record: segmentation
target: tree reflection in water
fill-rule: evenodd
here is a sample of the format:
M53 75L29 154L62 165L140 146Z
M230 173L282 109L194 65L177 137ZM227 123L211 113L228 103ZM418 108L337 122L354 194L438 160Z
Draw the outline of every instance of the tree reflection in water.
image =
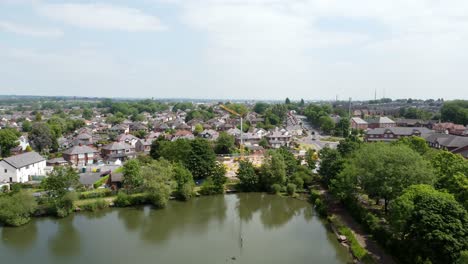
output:
M2 227L2 232L1 236L2 238L2 242L6 245L19 251L24 251L28 249L33 246L37 238L38 233L36 221L32 221L24 226L16 227Z
M77 256L81 254L80 250L81 248L80 233L75 227L73 223L74 215L71 215L66 218L55 221L58 228L55 235L49 239L48 244L50 252L55 256L62 257Z
M308 222L312 218L311 214L312 210L311 206L306 202L290 198L282 197L274 195L254 193L244 193L237 195L238 203L237 208L240 219L246 222L246 223L252 220L253 215L258 212L260 213L260 218L261 222L265 228L270 229L278 228L286 224L295 216L302 213L302 209L304 211L303 215Z

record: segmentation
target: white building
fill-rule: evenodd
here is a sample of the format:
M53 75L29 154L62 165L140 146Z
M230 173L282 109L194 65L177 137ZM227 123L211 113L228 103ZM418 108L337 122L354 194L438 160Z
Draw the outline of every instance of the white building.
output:
M0 161L0 182L19 182L23 183L29 181L29 176L45 175L46 159L40 155L36 152L27 152L22 154L21 154L4 159Z

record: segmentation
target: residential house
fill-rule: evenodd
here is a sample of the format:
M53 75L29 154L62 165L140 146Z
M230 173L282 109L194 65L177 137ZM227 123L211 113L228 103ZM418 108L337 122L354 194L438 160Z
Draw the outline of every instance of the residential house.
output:
M282 130L281 130L277 128L275 130L269 133L266 137L270 146L273 148L279 148L283 146L289 147L290 143L291 143L292 137L288 131Z
M441 133L457 135L464 136L468 135L468 132L466 127L465 126L452 123L438 123L433 125L433 128L436 132Z
M141 140L141 139L137 141L135 145L136 152L141 152L146 153L146 154L150 152L152 143L154 141L151 139L147 139Z
M367 120L368 126L368 128L372 129L377 128L385 128L396 127L396 123L391 119L385 116L381 116L376 118L370 119Z
M352 117L351 120L350 125L352 129L359 130L367 130L368 128L368 123L364 120L359 117Z
M116 162L117 160L122 161L136 157L135 148L128 144L120 142L113 142L109 144L102 147L101 151L101 155L103 159L109 163Z
M62 155L64 159L65 160L76 166L84 166L94 164L97 159L99 158L98 155L99 154L98 150L97 150L92 147L84 145L77 145L79 146L74 146L62 152Z
M468 137L448 134L434 133L425 138L429 145L430 146L437 149L443 149L455 153L460 154L466 158L468 158Z
M389 127L387 128L378 128L372 129L367 132L365 136L365 141L370 142L377 141L381 141L388 142L398 140L399 138L413 136L417 136L425 138L426 137L434 132L428 128L422 127Z
M136 144L139 140L140 139L131 134L120 134L116 139L117 142L126 143L134 147L136 146Z
M93 139L92 134L86 133L88 132L84 132L79 134L75 137L76 138L72 140L71 145L74 146L84 145L85 146L92 146L94 143Z
M29 181L31 176L40 176L45 175L46 159L40 155L36 152L28 152L18 155L9 157L4 159L0 161L0 182L19 182L23 183Z
M109 131L118 134L128 134L130 132L129 127L128 125L122 124L117 124L109 129Z
M437 122L433 120L412 119L396 119L396 126L399 127L426 127L430 129L432 129L434 124Z

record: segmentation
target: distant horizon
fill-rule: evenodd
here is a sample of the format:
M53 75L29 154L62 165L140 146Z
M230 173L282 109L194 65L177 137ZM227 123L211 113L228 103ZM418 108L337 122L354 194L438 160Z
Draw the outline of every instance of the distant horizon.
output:
M284 102L286 98L278 99L274 99L236 98L209 98L171 97L120 97L90 96L64 95L42 95L26 94L22 95L18 94L0 94L0 99L11 97L51 98L84 99L92 99L131 100L151 100L160 101L162 100L175 101L179 100L184 101L237 101L235 102L242 101L269 102ZM343 100L338 97L338 100L334 99L318 99L296 98L287 97L293 102L298 102L302 99L306 102L348 102L350 98ZM467 100L462 98L449 99L438 97L440 98L395 98L383 97L381 98L377 98L377 100L387 99L391 99L392 101L409 99L416 100L428 100L432 99L434 100L443 99L444 101ZM375 100L374 98L361 100L351 98L351 102L366 102Z

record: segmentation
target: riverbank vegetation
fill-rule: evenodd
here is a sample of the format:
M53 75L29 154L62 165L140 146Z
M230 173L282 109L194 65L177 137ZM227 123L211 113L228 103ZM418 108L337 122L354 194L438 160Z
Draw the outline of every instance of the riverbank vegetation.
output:
M321 162L319 171L323 185L347 208L349 213L386 249L403 263L456 263L468 248L468 215L466 209L468 185L468 162L458 155L443 151L429 149L422 139L414 137L400 140L392 144L376 143L363 143L354 137L350 137L340 143L338 149L323 149L320 153Z

